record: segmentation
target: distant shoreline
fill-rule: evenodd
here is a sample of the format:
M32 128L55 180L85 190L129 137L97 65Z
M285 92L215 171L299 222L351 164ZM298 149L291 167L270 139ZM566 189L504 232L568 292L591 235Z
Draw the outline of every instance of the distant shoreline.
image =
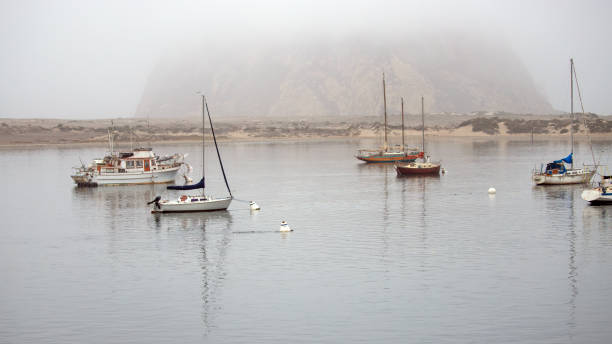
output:
M215 122L215 132L219 141L228 142L264 142L311 141L353 139L380 139L383 134L383 126L380 118L373 116L357 117L311 118L304 119L280 118L251 119L247 118L236 118ZM432 137L483 139L509 138L523 140L531 140L532 130L534 140L568 137L570 121L566 115L501 115L491 116L469 115L434 115L426 116L426 136ZM112 120L17 119L0 119L0 147L68 146L73 145L102 146L108 142L108 130ZM193 143L201 141L201 122L198 118L176 119L154 119L134 118L134 119L112 119L116 142L123 144L132 140L135 145L145 146L149 143ZM593 140L612 139L612 116L599 116L589 115L586 121L574 124L575 139L582 140L590 136ZM421 137L420 116L408 115L405 122L405 136L410 137ZM396 142L401 136L401 121L398 115L389 117L389 137ZM208 128L207 136L211 135Z

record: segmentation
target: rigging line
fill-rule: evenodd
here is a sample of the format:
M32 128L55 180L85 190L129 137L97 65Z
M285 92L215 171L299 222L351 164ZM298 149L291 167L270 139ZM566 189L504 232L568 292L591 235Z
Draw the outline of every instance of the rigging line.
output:
M590 150L592 155L593 162L595 165L596 170L598 166L598 164L596 161L592 145L592 140L590 134L590 130L587 124L587 122L584 108L583 103L581 92L577 75L575 65L573 67L574 78L577 89L581 107L582 111L582 117L585 128L587 132L587 137L589 141Z
M205 97L204 98L205 106L208 116L212 134L215 145L216 150L218 157L221 169L227 189L231 197L233 198L226 176L220 154L216 139L212 122L207 103Z

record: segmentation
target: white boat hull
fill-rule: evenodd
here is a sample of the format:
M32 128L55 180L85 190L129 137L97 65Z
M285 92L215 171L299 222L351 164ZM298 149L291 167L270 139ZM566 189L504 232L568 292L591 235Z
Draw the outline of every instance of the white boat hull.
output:
M209 199L201 200L203 196L189 196L183 201L179 200L169 201L160 201L158 206L154 205L152 213L186 212L201 212L225 210L228 208L233 198L229 197L220 199ZM195 201L192 199L198 199Z
M584 190L581 195L582 199L589 202L593 204L612 204L612 193L602 193L602 190L599 188L594 189Z
M581 170L579 171L569 171L565 173L561 174L552 174L540 173L538 172L533 175L533 179L536 185L558 185L577 184L581 184L588 183L594 175L594 171L587 171Z
M83 174L78 174L71 176L77 185L84 185L99 186L145 184L157 184L174 182L177 173L181 166L160 170L156 170L144 172L108 173L103 173L91 175Z

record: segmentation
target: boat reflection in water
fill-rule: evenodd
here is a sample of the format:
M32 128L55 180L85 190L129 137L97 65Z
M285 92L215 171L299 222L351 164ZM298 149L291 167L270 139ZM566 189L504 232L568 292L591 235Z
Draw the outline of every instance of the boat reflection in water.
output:
M152 220L157 230L175 231L179 233L184 233L183 237L190 251L185 254L191 253L192 243L199 243L199 254L201 275L201 299L202 305L201 314L204 334L208 334L214 326L215 310L219 309L221 305L219 300L226 273L225 265L233 233L233 219L230 212L210 212L206 213L153 213Z

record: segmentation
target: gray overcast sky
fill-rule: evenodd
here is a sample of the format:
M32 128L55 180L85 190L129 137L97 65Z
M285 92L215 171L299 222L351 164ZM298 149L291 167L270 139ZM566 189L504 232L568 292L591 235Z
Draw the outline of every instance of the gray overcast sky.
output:
M395 34L405 32L440 32L463 30L498 36L512 46L530 71L536 84L556 109L569 111L568 58L574 56L587 111L612 114L612 99L607 93L612 76L612 53L609 17L612 13L611 1L372 1L353 0L331 1L127 1L59 1L0 0L0 117L48 117L93 118L131 116L135 111L149 74L162 55L173 48L193 42L218 40L229 42L246 34L261 39L296 37L303 35L338 35L366 33Z

